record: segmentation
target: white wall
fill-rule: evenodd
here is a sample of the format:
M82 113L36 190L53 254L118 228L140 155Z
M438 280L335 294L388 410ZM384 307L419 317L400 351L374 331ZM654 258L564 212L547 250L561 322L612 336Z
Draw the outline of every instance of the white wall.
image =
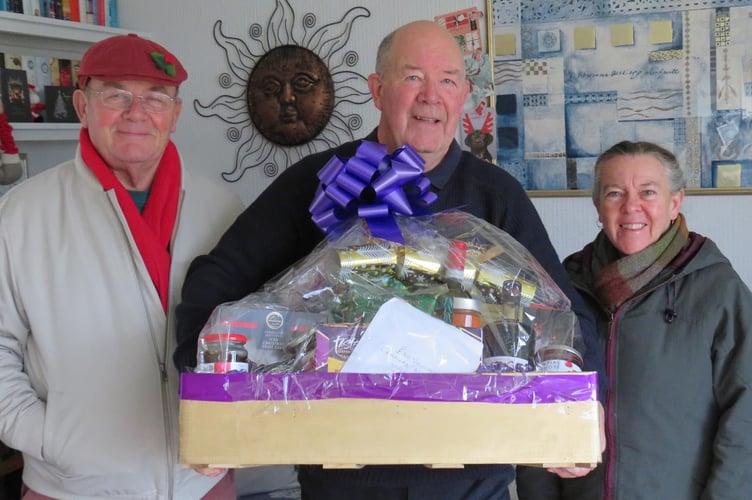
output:
M748 286L752 287L752 260L748 254L752 241L752 195L687 195L682 210L686 218L689 230L702 234L712 239L725 254ZM578 250L594 237L599 230L596 225L597 216L590 197L571 197L567 198L532 198L541 216L561 259Z
M119 3L120 26L149 34L157 41L173 51L185 66L189 75L188 81L180 87L185 107L174 140L189 161L189 166L213 175L230 170L235 163L236 143L232 143L225 137L226 125L216 118L201 118L193 108L192 103L197 98L203 105L223 93L217 79L220 73L229 71L224 52L211 36L214 22L221 20L223 34L249 41L248 32L250 24L259 23L265 30L276 4L276 0L214 0L210 2L184 2L173 0L155 2L151 0L128 0ZM306 13L316 14L317 28L329 23L337 24L350 8L361 6L371 11L370 17L357 19L347 49L357 51L360 57L358 65L351 69L367 77L373 71L377 46L383 36L398 26L412 20L431 19L436 15L476 6L485 11L485 0L433 0L426 2L395 0L329 0L322 2L307 0L288 0L295 13L293 23L297 28ZM252 169L238 182L232 185L247 203L251 201L272 181L258 169ZM363 125L355 139L364 135L377 125L378 115L372 103L343 109L363 115Z
M249 25L255 22L265 26L275 7L275 0L218 0L207 2L130 0L119 3L121 26L148 33L173 51L187 67L189 79L181 90L185 104L175 139L190 167L215 177L234 166L236 145L225 138L225 124L215 118L201 118L194 110L191 104L195 98L204 103L221 93L217 78L220 73L227 71L227 63L223 52L212 38L212 25L221 18L225 34L245 38ZM425 2L398 0L328 0L324 2L289 0L297 16L294 22L298 23L304 14L311 12L316 15L318 26L339 21L346 10L356 6L365 6L371 13L371 17L357 20L348 46L360 54L360 61L355 70L364 75L370 74L374 65L376 46L383 36L397 26L411 20L431 18L436 15L476 5L484 10L485 1L435 0ZM718 196L687 196L684 207L690 229L711 237L726 254L747 284L752 286L752 260L748 255L752 242L752 195ZM578 197L534 198L561 258L580 248L597 232L595 213L589 198ZM252 201L272 180L254 169L232 186L247 202ZM363 134L377 124L377 112L370 105L358 108L364 119Z

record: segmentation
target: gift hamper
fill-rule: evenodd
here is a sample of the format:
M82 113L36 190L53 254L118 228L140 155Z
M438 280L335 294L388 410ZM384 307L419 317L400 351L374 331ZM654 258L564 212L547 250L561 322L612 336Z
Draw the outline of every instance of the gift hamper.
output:
M430 197L420 158L408 145L389 155L381 144L363 142L352 159L333 158L320 173L321 185L311 206L312 217L327 236L312 252L257 291L240 300L217 306L199 336L196 371L181 375L181 461L186 464L236 466L285 463L351 467L372 464L424 464L434 466L458 466L471 463L592 464L600 460L596 373L582 372L582 338L568 299L526 249L504 231L462 210L429 213Z

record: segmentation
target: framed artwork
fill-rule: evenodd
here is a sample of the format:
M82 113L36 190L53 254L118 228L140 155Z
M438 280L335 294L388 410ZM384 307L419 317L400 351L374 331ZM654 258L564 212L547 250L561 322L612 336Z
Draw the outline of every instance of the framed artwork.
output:
M0 68L0 98L2 101L4 112L7 116L10 122L32 122L30 97L26 70L20 69L13 69L7 68Z
M76 87L68 86L44 86L44 92L46 108L45 112L47 121L54 123L75 123L79 122L77 114L73 105L73 94Z
M703 194L752 193L752 29L752 1L736 0L605 0L589 2L561 2L557 0L487 0L490 51L493 61L496 162L519 180L532 196L590 195L594 165L597 155L621 140L653 141L674 152L685 170L689 192Z

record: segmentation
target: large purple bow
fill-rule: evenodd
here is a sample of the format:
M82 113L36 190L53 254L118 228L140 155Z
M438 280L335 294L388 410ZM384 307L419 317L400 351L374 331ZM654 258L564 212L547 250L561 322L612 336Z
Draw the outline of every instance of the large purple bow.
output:
M415 215L427 212L426 206L436 200L435 193L428 191L431 182L423 175L424 160L411 146L405 145L388 155L385 145L363 140L352 157L345 161L334 155L318 174L321 183L309 208L314 222L328 235L338 223L356 216L363 218L367 223L372 236L404 244L404 240L393 215Z

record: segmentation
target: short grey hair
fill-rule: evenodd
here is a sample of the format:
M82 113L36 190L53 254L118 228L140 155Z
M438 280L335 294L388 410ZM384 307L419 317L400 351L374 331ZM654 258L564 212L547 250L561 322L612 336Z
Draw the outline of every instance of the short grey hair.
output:
M376 59L375 72L380 75L382 75L388 60L391 54L395 36L398 30L396 29L387 35L386 35L378 46Z
M596 161L594 169L594 183L592 193L592 199L597 200L600 194L601 186L601 174L603 165L610 160L617 157L628 156L648 155L653 157L659 161L665 168L669 183L669 187L671 194L675 194L685 188L686 182L683 172L675 155L668 150L652 142L640 141L635 142L627 141L622 141L612 146L600 155Z

